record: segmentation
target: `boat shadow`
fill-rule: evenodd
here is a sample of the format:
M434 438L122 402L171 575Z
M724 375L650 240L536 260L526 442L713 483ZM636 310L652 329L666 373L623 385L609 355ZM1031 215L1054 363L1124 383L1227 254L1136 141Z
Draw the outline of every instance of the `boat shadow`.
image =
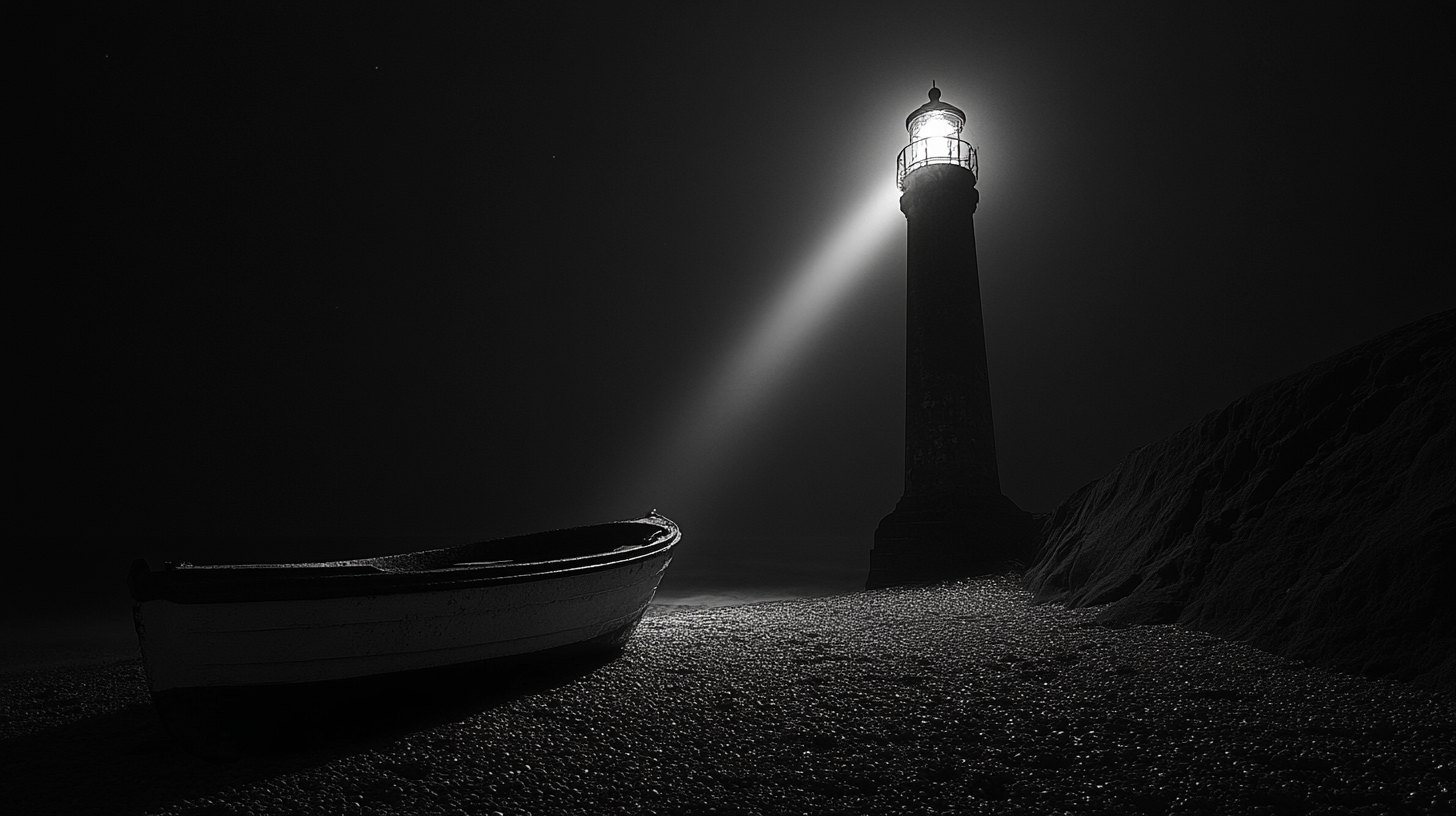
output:
M206 759L229 762L249 755L288 753L312 746L385 740L460 719L518 698L545 691L585 676L615 658L621 650L550 657L499 658L474 664L446 666L395 674L302 685L168 692L153 696L157 711L168 732L192 753Z
M511 665L460 666L250 696L130 705L34 733L0 740L0 775L6 778L7 811L20 813L131 814L162 808L179 801L214 796L227 789L316 767L344 757L389 745L400 738L485 712L515 700L548 691L581 679L615 659L614 652Z

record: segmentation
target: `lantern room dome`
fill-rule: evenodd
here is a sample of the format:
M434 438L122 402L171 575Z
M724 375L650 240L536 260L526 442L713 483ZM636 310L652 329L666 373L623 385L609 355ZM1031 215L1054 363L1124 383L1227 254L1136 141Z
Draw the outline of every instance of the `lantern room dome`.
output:
M957 118L962 125L966 120L964 112L956 107L940 101L941 91L937 88L932 86L928 95L930 101L913 111L906 119L906 129L910 129L912 121L928 112L937 111L943 111Z

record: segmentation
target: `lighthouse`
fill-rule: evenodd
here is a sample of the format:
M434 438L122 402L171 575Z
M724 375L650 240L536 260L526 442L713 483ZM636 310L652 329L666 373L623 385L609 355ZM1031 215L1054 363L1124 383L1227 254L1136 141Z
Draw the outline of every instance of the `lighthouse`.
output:
M906 400L903 496L875 530L867 588L938 581L999 572L1024 561L1029 554L1033 529L1030 516L1000 493L973 219L979 201L977 153L961 136L967 118L962 110L941 101L939 89L931 87L928 101L905 119L910 141L897 158L900 207L907 220Z

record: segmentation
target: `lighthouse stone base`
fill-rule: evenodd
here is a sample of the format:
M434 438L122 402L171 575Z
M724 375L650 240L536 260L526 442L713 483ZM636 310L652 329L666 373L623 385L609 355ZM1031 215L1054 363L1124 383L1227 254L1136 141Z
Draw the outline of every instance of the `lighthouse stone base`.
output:
M1025 569L1034 551L1037 527L1030 513L1021 510L1001 493L979 495L903 497L894 510L881 521L875 532L866 589L937 582Z

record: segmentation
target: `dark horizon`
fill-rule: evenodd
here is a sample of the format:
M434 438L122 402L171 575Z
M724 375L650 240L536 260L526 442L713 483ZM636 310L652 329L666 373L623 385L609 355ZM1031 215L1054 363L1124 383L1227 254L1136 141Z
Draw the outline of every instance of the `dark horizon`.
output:
M463 6L178 6L119 3L49 21L54 50L24 81L22 216L8 233L13 268L22 269L17 541L31 601L85 605L135 557L163 558L190 537L266 540L402 536L461 541L630 517L657 507L703 544L700 563L733 566L736 546L771 539L821 542L783 560L866 558L875 524L899 498L903 418L904 228L892 191L905 118L934 82L966 115L982 168L976 225L1002 491L1027 510L1044 513L1134 449L1162 438L1263 384L1456 302L1431 184L1437 28L1415 19L1346 21L1269 8L987 3L955 8L887 6L581 9L569 14ZM792 300L817 268L836 282Z

